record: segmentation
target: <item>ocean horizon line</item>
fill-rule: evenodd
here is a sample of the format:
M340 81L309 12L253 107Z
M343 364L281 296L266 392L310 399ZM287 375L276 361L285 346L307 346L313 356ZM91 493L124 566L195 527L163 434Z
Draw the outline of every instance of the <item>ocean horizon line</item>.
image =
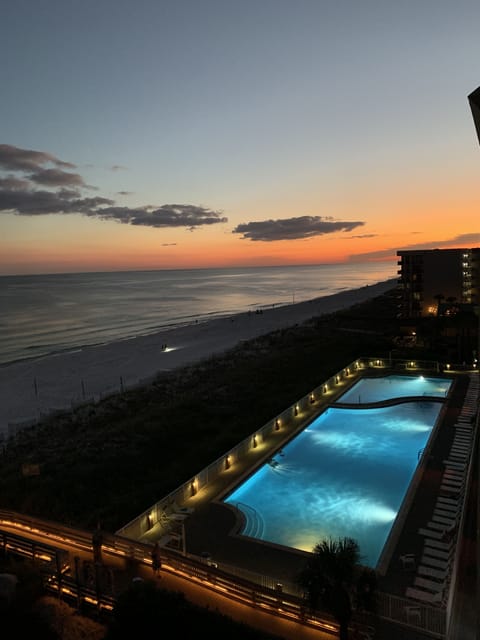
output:
M60 271L13 273L0 273L0 278L9 277L45 277L62 275L66 276L71 275L90 275L138 273L173 272L221 270L224 271L238 269L263 269L304 268L315 267L369 265L375 265L389 263L396 264L396 257L382 260L364 260L352 261L352 260L332 262L306 263L283 264L261 265L263 264L253 265L213 266L209 267L156 267L148 268L116 269L77 271Z

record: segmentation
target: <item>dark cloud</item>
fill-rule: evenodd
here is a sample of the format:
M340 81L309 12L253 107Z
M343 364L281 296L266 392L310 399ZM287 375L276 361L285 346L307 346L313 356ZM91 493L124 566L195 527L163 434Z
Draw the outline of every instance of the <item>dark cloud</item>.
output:
M113 220L138 226L146 226L158 228L177 227L185 227L192 229L198 226L215 224L223 222L227 222L227 218L221 217L220 212L213 211L199 206L180 204L167 204L152 210L150 208L108 207L103 209L95 214L103 219L108 220Z
M78 198L78 192L71 190L61 190L58 192L54 192L43 190L24 190L0 189L0 211L12 212L21 215L36 215L82 213L86 215L98 215L99 207L113 204L113 201L105 198Z
M0 211L26 216L32 216L52 214L80 214L85 216L137 226L146 226L156 228L182 227L191 230L201 226L228 222L226 218L219 212L200 206L185 204L168 204L157 206L126 207L118 206L114 200L102 197L84 197L81 190L97 188L86 184L80 174L62 170L67 167L72 168L76 165L62 161L50 154L38 151L26 150L3 144L0 148L0 170L9 171L8 175L0 177ZM120 165L114 165L113 170L125 169ZM14 176L11 172L21 172L21 177ZM127 195L131 192L123 191L120 195Z
M0 177L0 189L13 190L27 189L29 186L29 182L26 180L20 179L13 176L8 176L4 178Z
M32 182L43 185L52 187L61 186L86 186L82 178L79 174L66 172L55 168L48 168L46 169L41 169L33 173L28 176Z
M462 234L446 240L424 242L376 251L351 255L348 259L353 261L364 260L372 260L396 258L397 251L424 250L439 248L468 248L480 245L480 233L474 232L472 233Z
M358 234L360 235L356 235L348 236L348 239L361 239L377 237L379 235L377 234Z
M10 171L34 171L47 164L54 164L55 166L67 168L75 168L74 164L60 160L51 154L39 151L23 149L7 144L0 144L0 168Z
M302 216L294 218L245 223L237 226L232 232L242 234L244 239L249 239L253 241L264 241L268 242L273 241L299 239L303 239L336 232L341 231L350 231L365 224L363 221L337 221L332 218L316 216Z
M452 242L465 245L463 247L471 247L472 245L476 245L480 244L480 232L472 232L474 233L462 234L457 236L451 241L445 241L448 242Z

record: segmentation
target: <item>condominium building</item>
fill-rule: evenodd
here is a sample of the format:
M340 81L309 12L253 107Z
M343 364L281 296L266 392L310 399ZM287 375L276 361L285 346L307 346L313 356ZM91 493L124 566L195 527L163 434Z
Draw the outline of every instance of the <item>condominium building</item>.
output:
M463 249L446 249L397 251L399 269L398 273L399 277L400 315L405 318L413 318L443 315L454 315L460 311L469 309L477 312L480 301L480 248L467 248Z

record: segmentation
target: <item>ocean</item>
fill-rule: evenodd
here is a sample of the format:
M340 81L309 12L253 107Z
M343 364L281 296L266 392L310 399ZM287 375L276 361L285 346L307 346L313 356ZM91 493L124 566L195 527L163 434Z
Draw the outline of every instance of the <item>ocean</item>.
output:
M168 270L5 276L0 277L0 364L77 349L87 345L111 342L191 323L253 310L300 302L395 278L396 264L389 262L373 263L270 267L250 267L218 269Z

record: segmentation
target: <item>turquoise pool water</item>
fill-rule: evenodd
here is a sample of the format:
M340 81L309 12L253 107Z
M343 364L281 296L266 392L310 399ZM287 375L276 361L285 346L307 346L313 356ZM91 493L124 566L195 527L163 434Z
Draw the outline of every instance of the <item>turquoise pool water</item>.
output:
M423 396L446 397L451 385L451 379L425 377L421 375L410 376L392 375L379 378L364 378L360 379L347 391L342 396L338 401L352 403L361 403L376 402L392 398L397 398L411 396Z
M247 522L242 534L281 545L311 552L316 543L327 537L353 537L359 544L362 563L371 567L375 567L416 468L420 453L427 443L442 406L442 402L416 401L381 408L355 409L329 408L227 497L224 501L240 509ZM371 381L385 385L377 377ZM389 397L396 397L396 387Z

